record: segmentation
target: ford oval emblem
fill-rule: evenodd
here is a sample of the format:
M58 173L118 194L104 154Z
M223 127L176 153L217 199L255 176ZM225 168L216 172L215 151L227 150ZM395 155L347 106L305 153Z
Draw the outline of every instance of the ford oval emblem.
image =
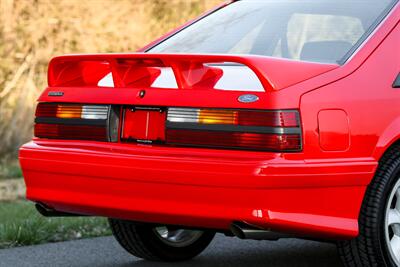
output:
M247 94L245 95L241 95L238 99L239 102L244 103L253 103L259 100L259 97L256 95L251 94Z

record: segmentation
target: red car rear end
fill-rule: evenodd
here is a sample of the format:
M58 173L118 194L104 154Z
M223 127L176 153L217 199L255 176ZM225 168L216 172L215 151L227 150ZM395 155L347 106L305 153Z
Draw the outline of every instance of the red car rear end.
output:
M397 202L400 155L398 142L400 133L399 87L400 53L400 8L396 1L364 1L353 3L342 1L318 1L280 2L243 0L224 5L145 48L142 53L122 54L75 55L55 57L49 65L49 85L39 99L35 122L35 138L20 149L20 159L27 187L27 199L38 203L38 209L45 215L88 215L109 217L115 237L133 255L152 260L183 260L198 255L208 244L216 231L243 238L266 239L295 236L339 241L339 250L347 266L395 266L399 263L400 251L397 241L400 236L400 194Z

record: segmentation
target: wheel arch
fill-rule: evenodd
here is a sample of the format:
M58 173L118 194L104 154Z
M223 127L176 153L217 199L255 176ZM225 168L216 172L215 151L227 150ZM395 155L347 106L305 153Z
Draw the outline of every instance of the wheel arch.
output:
M379 162L383 159L384 155L391 151L395 147L399 145L400 145L400 116L399 116L386 128L380 136L372 156Z

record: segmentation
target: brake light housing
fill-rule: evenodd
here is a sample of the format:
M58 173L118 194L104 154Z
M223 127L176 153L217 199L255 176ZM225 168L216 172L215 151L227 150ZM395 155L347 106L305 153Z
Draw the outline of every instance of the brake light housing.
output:
M138 143L152 145L186 146L229 149L236 149L279 152L298 152L302 150L302 133L299 112L295 110L264 110L230 109L166 107L144 107L52 103L39 103L36 111L35 128L35 136L39 138L100 141L105 142L113 142Z
M170 108L168 110L166 129L166 143L172 145L196 146L220 148L226 148L289 152L296 152L302 150L302 136L299 112L295 110L262 111L258 110L240 110L218 109Z
M118 121L119 119L117 114L118 110L108 105L87 105L75 104L53 103L39 103L36 110L35 117L34 135L39 138L54 139L84 140L99 141L105 142L110 141L117 141L118 137Z

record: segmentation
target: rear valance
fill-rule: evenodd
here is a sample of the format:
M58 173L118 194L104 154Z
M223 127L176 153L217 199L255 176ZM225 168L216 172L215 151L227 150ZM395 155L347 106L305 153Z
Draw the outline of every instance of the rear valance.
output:
M238 55L160 54L137 53L133 54L108 54L86 55L69 55L54 58L50 63L48 75L49 87L101 87L100 81L111 74L113 88L145 88L158 87L156 81L165 69L171 69L178 89L216 89L218 83L223 77L226 71L222 66L230 65L245 66L253 72L265 91L279 90L298 83L337 68L339 65L304 62L258 56ZM249 88L239 88L244 92ZM231 77L238 80L242 77Z

